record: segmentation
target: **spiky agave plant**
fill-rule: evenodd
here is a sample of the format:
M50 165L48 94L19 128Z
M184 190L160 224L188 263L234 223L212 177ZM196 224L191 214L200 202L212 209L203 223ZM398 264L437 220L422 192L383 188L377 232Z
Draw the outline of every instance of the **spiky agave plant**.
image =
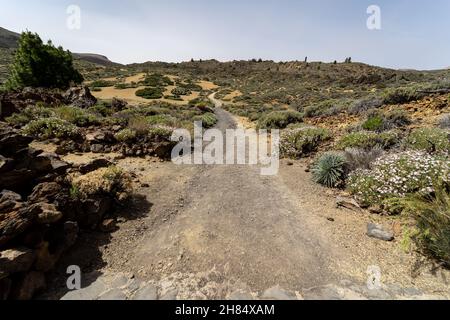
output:
M344 155L337 153L326 153L321 156L312 170L313 176L314 181L327 187L332 188L337 187L343 184L345 176L346 159Z

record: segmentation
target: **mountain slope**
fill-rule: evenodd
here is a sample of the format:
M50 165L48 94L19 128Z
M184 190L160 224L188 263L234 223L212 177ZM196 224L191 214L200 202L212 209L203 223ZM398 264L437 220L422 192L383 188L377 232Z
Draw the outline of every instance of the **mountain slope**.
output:
M21 34L16 33L0 27L0 48L7 49L13 49L17 48L19 39ZM119 65L111 61L105 56L91 53L73 53L73 57L76 59L82 60L103 66Z
M17 43L20 37L20 35L19 34L0 27L0 48L4 48L7 49L11 48L15 48L17 47Z

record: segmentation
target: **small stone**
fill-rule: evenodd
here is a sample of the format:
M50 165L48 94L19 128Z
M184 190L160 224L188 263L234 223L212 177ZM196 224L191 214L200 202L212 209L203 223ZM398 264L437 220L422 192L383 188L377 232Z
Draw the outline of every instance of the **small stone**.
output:
M242 290L237 290L230 294L227 298L227 300L242 301L247 301L254 300L254 297L249 293Z
M122 301L127 300L127 298L124 292L119 289L113 289L101 295L98 300L115 301Z
M178 290L176 289L172 289L168 291L163 295L162 295L160 300L167 301L173 301L177 300Z
M102 153L104 149L103 145L99 144L92 144L90 148L91 152L96 153Z
M39 206L41 212L38 214L37 218L37 222L41 224L52 224L58 222L63 216L63 214L59 211L56 208L53 204L44 203L40 203L36 205Z
M383 226L377 224L371 223L369 223L367 227L367 235L370 237L385 241L393 241L394 239L394 235L390 232L384 230Z
M157 289L154 285L150 284L147 284L137 290L133 298L133 300L143 300L152 301L157 300L158 296L157 295Z
M20 272L25 272L29 270L33 264L35 260L36 255L31 249L25 248L16 248L18 249L13 249L0 252L0 269L3 273L12 274Z
M335 222L335 219L330 217L328 217L327 220L331 222Z
M265 291L262 296L263 299L274 300L296 300L296 298L290 294L290 293L283 289L279 286L275 286Z
M361 209L360 205L357 203L355 199L346 197L342 197L338 196L336 200L337 207L340 208L342 207L351 210L356 211L360 211Z
M100 228L101 231L106 233L113 232L116 228L116 223L114 219L106 219L101 223Z
M14 286L12 293L12 298L15 300L31 300L35 294L42 290L46 288L46 282L45 275L40 272L33 271L28 273L21 278Z
M143 188L148 188L151 186L147 183L142 183L141 186Z
M89 286L82 289L78 290L71 291L65 294L61 299L62 300L77 301L81 300L82 301L89 300L87 301L94 300L95 300L102 294L109 289L101 279L97 279L96 281L89 285Z
M370 213L376 214L380 214L384 211L383 210L380 205L375 205L368 208L368 209Z

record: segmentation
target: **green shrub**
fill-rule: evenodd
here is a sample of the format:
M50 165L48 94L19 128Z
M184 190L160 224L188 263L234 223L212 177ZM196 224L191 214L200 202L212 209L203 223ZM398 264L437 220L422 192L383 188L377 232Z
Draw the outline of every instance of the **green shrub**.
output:
M346 158L342 154L334 153L326 153L319 158L312 171L314 181L325 186L331 188L333 188L344 185L346 166Z
M339 100L332 99L330 100L326 100L316 104L308 106L304 109L305 117L309 118L313 117L330 116L336 115L348 109L351 102L347 99Z
M370 132L366 131L361 131L348 134L341 138L336 147L340 150L344 150L348 148L355 148L369 150L376 148L380 148L387 149L393 146L398 143L399 138L398 134L394 131L390 131L381 133Z
M150 123L146 117L138 116L133 118L129 119L128 124L128 129L129 129L136 133L137 137L138 136L146 135L148 132L150 127Z
M122 90L123 90L131 88L136 88L139 86L134 82L130 82L132 83L119 83L115 84L115 89Z
M72 189L77 191L77 197L84 199L99 195L105 195L114 197L116 200L121 201L127 200L130 196L133 190L132 179L130 175L119 168L114 166L107 168L101 168L85 175L74 177L72 179Z
M437 128L421 128L413 131L408 137L405 142L407 147L414 150L421 150L426 151L431 153L436 152L449 152L450 148L449 131Z
M103 117L108 117L113 115L115 113L114 112L113 108L109 105L105 103L101 103L101 102L87 109L87 111L91 114L98 115L96 116Z
M77 107L67 106L57 108L54 110L56 117L71 123L79 127L87 127L93 125L97 125L101 122L99 118L94 115L87 112L83 109Z
M21 127L27 124L31 121L45 118L49 118L54 116L54 111L51 109L46 107L35 105L37 106L30 106L24 109L21 113L17 113L5 119L9 123L17 127Z
M148 74L143 81L139 83L146 86L155 87L163 87L171 85L174 85L174 82L168 77L160 74L154 73L156 74Z
M401 153L386 155L378 159L373 165L371 170L358 170L350 174L348 181L348 188L351 193L354 194L363 205L368 205L377 204L389 198L403 198L412 194L423 192L430 193L433 191L433 181L449 181L449 175L448 158L429 155L423 152L413 151L407 151Z
M380 99L376 97L370 97L365 99L359 100L350 105L349 112L351 114L361 114L368 111L377 109L383 106L383 101Z
M383 130L385 125L383 117L379 115L372 115L374 116L369 116L369 118L363 123L362 127L364 130L371 131L379 132Z
M348 170L350 171L354 171L358 169L370 169L375 160L382 156L384 152L382 148L376 148L368 150L353 148L346 149L344 154L346 158L347 162Z
M384 92L383 100L384 104L404 104L413 101L422 99L426 94L419 92L418 88L412 87L406 87L400 88L390 89Z
M177 122L177 119L170 115L164 114L158 114L160 115L156 115L147 117L147 120L150 125L161 125L172 126L176 126Z
M43 139L59 138L64 139L69 139L78 138L79 134L78 128L74 125L68 122L58 118L45 118L37 120L32 121L27 125L23 129L25 134L37 137Z
M384 118L385 124L385 128L383 129L387 130L397 128L401 128L410 125L412 122L406 111L402 110L395 110L386 114Z
M127 128L128 129L124 129L115 134L115 139L120 142L131 142L135 140L137 136L136 132L132 130Z
M439 121L439 127L442 129L450 129L450 114L445 114ZM450 102L449 103L450 105Z
M160 126L150 127L148 134L151 139L163 140L170 141L173 131L173 129L165 127Z
M295 111L277 111L268 114L260 119L258 123L258 129L282 129L286 128L289 124L303 122L303 114L299 112Z
M186 96L192 94L192 93L188 88L182 87L176 87L178 88L174 88L171 92L174 96Z
M443 263L447 266L450 266L450 191L448 185L444 185L435 187L436 192L432 195L417 195L408 197L405 203L406 208L405 212L415 220L415 232L412 233L411 237L421 251Z
M92 88L99 88L108 87L112 87L116 84L115 83L114 81L102 80L96 80L89 84L89 87Z
M205 114L197 116L196 116L192 119L195 121L201 121L203 125L204 128L210 128L214 126L217 122L218 120L214 113L205 113Z
M282 155L287 157L294 158L299 158L308 154L316 151L320 144L330 138L329 132L324 129L312 127L305 127L299 128L288 129L283 132L281 136L280 145L280 150Z
M157 88L147 87L148 88L141 89L136 91L136 96L141 97L147 99L159 99L163 98L163 89L158 87Z

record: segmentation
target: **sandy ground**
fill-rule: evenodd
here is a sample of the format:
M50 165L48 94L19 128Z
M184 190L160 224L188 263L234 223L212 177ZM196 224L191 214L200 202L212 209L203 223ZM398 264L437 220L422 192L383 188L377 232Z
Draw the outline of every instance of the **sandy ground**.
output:
M224 97L223 98L224 101L231 101L235 98L243 95L242 94L239 90L235 90L237 91L234 91L230 93Z
M123 89L123 90L112 87L107 87L98 92L91 92L96 98L105 100L109 100L113 98L117 98L125 100L131 103L149 103L153 101L161 101L173 104L187 104L191 100L195 99L199 97L199 92L194 92L188 96L182 96L183 101L178 101L167 99L147 99L140 97L136 96L136 91L145 88L143 85L142 87L134 88ZM171 86L166 89L165 94L171 94L170 92L175 86Z

